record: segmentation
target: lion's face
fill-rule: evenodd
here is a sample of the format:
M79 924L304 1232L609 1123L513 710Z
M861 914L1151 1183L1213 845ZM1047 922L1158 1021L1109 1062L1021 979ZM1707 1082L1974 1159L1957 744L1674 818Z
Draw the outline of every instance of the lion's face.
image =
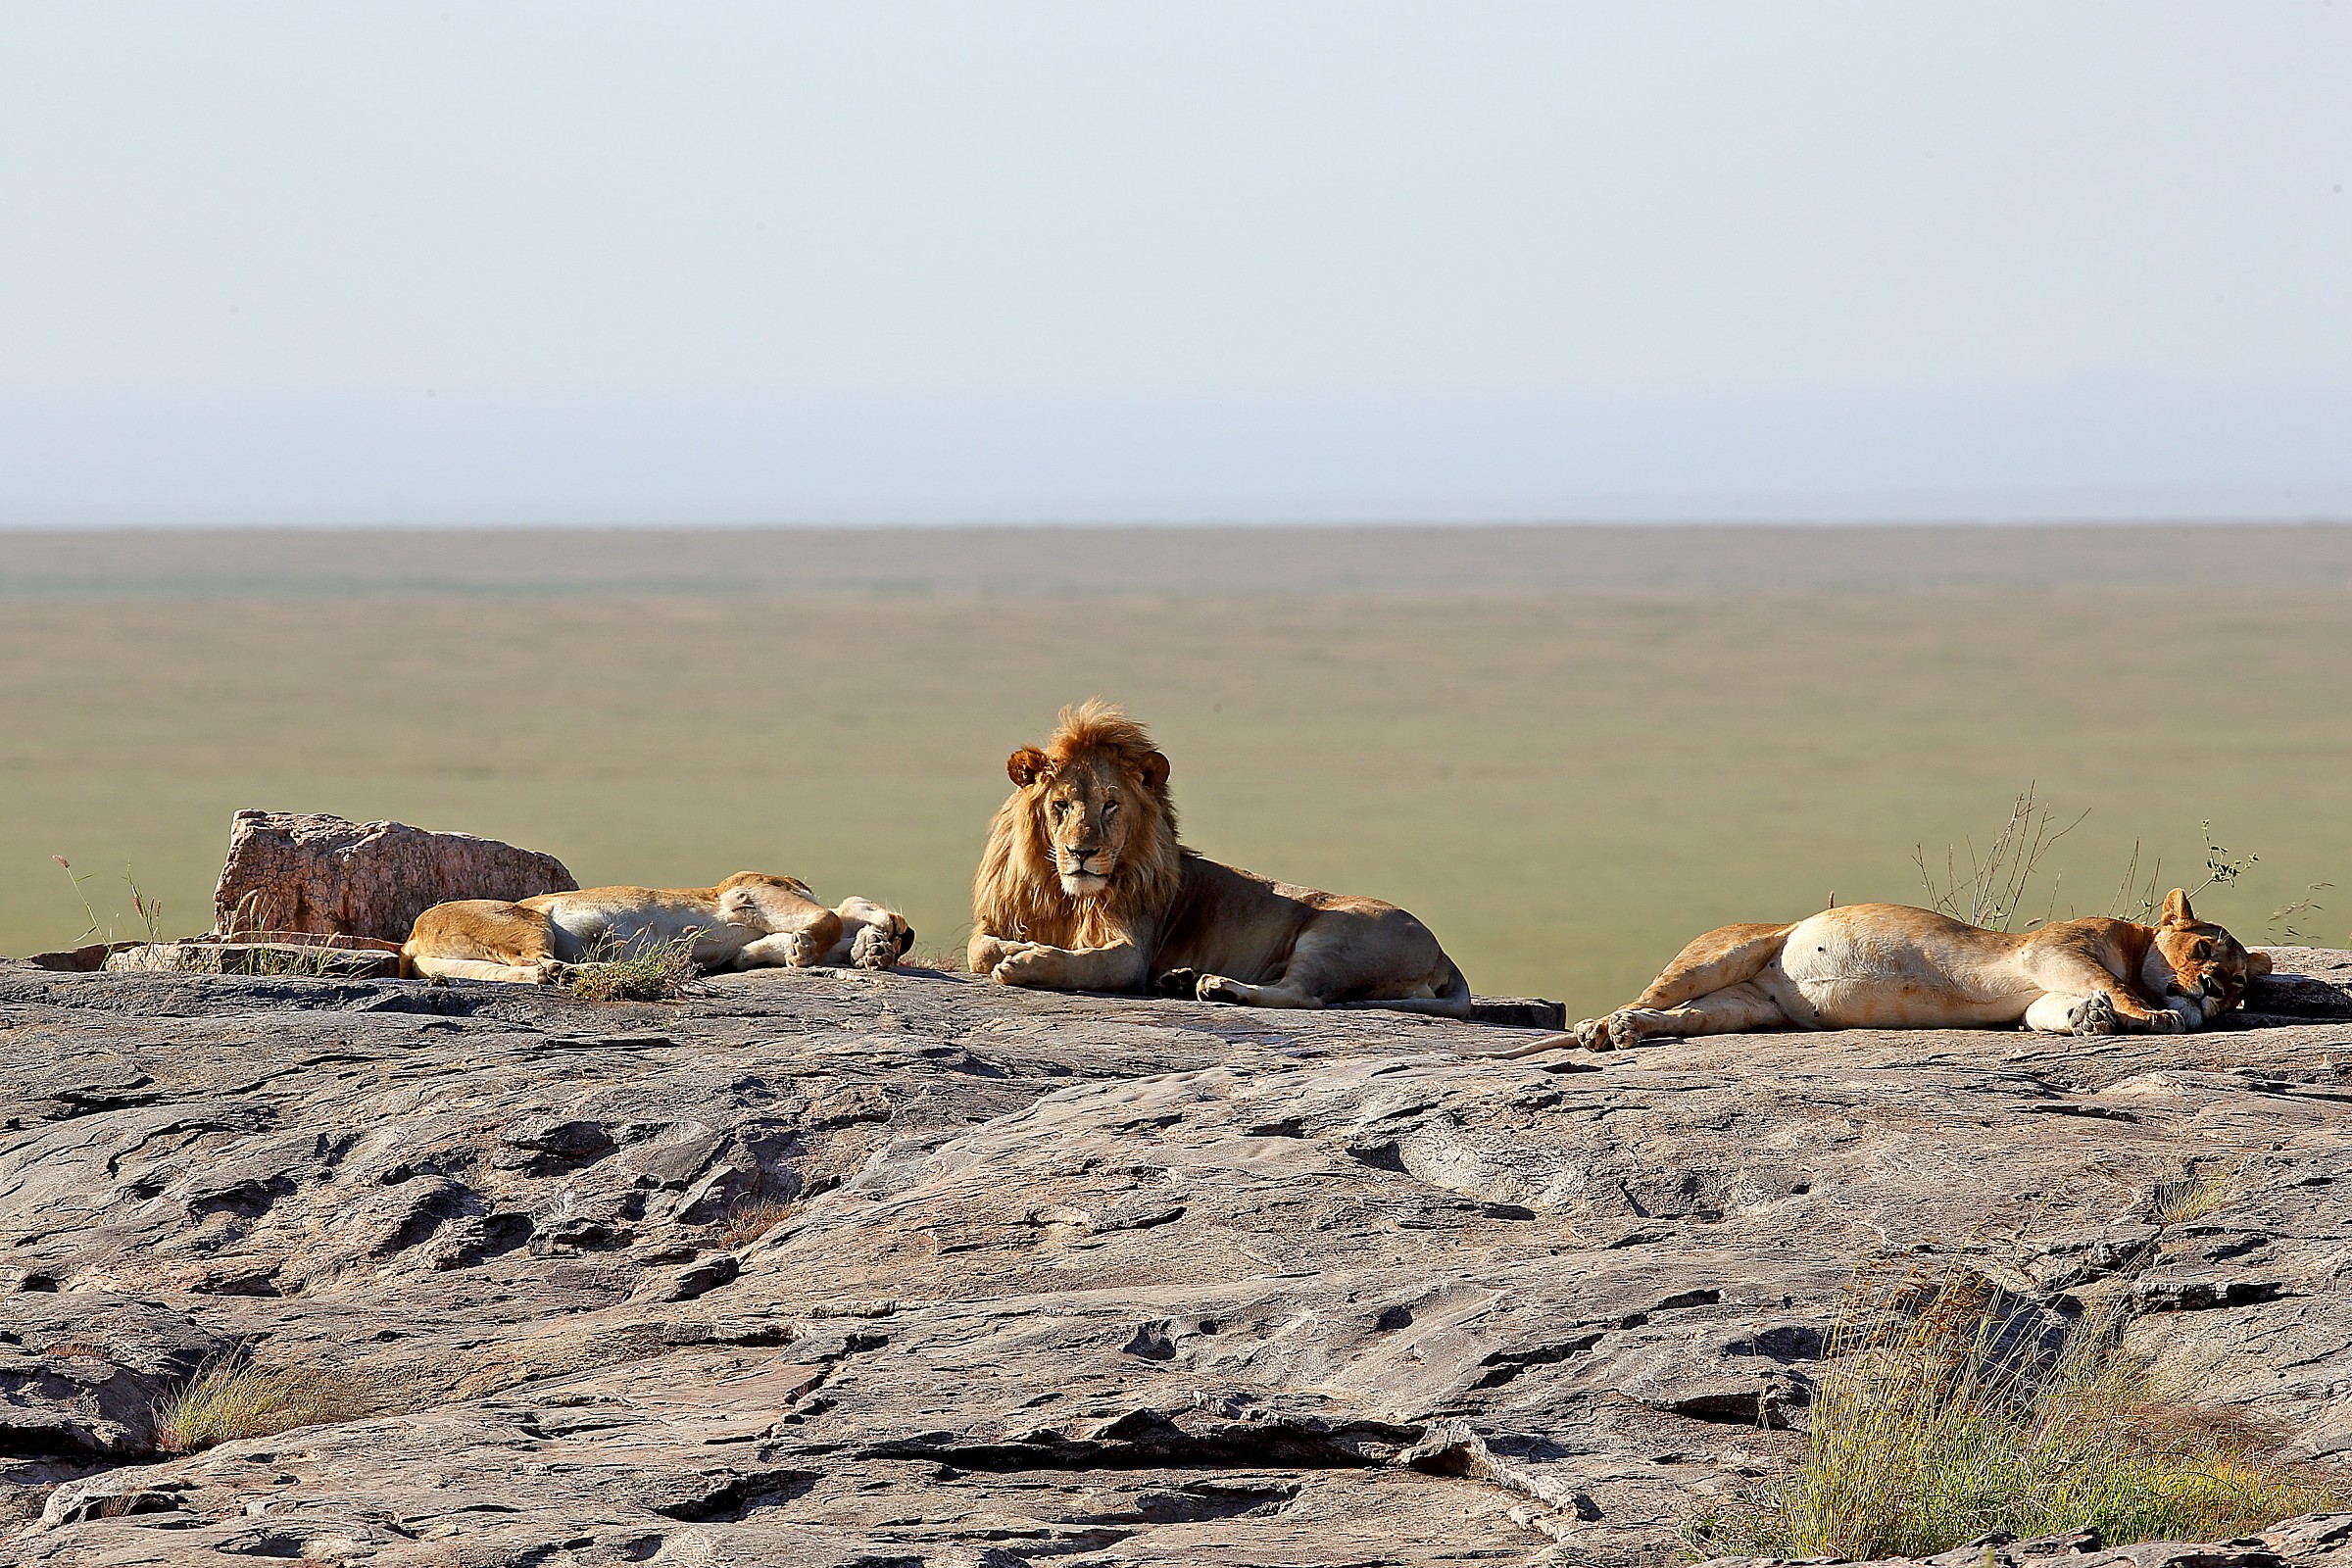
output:
M2196 918L2184 893L2177 889L2169 895L2154 932L2153 949L2170 976L2167 999L2180 998L2201 1006L2208 1021L2241 1003L2250 978L2271 972L2269 955L2250 953L2224 928Z
M1129 764L1107 751L1090 751L1057 763L1034 748L1015 753L1008 760L1008 775L1027 792L1041 846L1047 847L1063 892L1073 897L1097 896L1107 889L1140 834L1148 831L1151 822L1149 794L1165 783L1167 760L1155 751Z

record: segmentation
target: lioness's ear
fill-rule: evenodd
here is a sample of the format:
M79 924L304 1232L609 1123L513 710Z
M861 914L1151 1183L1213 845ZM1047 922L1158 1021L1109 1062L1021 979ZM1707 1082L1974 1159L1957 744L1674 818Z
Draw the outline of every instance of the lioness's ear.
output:
M2182 890L2176 888L2169 893L2161 908L2161 924L2180 925L2192 923L2195 918L2186 894Z
M1170 773L1169 760L1159 751L1153 750L1146 754L1140 760L1139 766L1143 784L1147 789L1157 790L1164 784Z
M1012 753L1007 760L1007 772L1012 784L1025 788L1049 771L1049 760L1045 753L1033 747L1024 747Z
M2248 950L2247 958L2247 972L2250 977L2268 975L2273 972L2273 959L2267 952Z

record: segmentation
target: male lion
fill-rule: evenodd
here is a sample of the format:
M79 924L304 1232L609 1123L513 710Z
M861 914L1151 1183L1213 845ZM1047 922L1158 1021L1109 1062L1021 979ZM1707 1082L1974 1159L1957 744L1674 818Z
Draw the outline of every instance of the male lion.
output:
M1022 747L1006 762L1014 792L998 811L975 882L970 969L1004 984L1054 990L1138 991L1155 980L1161 992L1251 1005L1305 1008L1356 1004L1455 1017L1469 1016L1469 990L1459 970L1421 921L1392 905L1276 882L1203 858L1180 844L1168 789L1169 761L1121 709L1097 699L1064 710L1046 749Z
M904 918L861 898L849 899L837 909L826 909L794 878L740 871L713 887L670 890L618 886L541 895L518 901L466 900L436 905L419 914L402 951L403 974L544 984L562 978L569 967L652 946L690 941L692 961L702 970L848 963L870 968L890 968L912 946L914 932Z
M1987 931L1923 908L1873 904L1835 907L1790 925L1733 925L1710 932L1690 942L1635 1003L1530 1049L1575 1044L1601 1050L1626 1047L1650 1036L1689 1036L1775 1029L1938 1028L2018 1025L2038 1031L2082 1035L2191 1031L2240 1003L2250 978L2271 972L2269 955L2248 952L2225 928L2196 919L2185 893L2175 889L2153 926L2106 917L2071 919L2020 934Z

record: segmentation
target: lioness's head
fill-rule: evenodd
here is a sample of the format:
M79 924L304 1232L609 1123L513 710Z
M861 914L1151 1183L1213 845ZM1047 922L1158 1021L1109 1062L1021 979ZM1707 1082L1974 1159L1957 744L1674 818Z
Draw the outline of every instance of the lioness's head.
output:
M1073 897L1097 896L1108 887L1139 841L1152 844L1172 833L1173 817L1165 787L1171 767L1164 754L1152 748L1145 731L1114 706L1097 700L1061 710L1059 726L1046 749L1025 746L1009 755L1006 769L1035 824L1038 847L1046 853L1064 892Z
M845 927L861 926L880 928L889 932L899 957L903 958L913 949L916 933L907 918L900 912L859 896L853 896L837 906L835 911L843 920Z
M2176 888L2167 896L2154 930L2152 948L2170 976L2167 1000L2178 997L2201 1004L2207 1020L2236 1005L2243 998L2250 978L2272 972L2269 955L2249 952L2223 927L2197 919L2183 891Z

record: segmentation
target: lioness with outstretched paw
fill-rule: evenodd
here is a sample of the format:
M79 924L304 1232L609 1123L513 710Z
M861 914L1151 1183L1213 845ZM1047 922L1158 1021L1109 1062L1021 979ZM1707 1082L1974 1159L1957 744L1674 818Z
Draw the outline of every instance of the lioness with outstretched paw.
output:
M871 968L892 968L913 944L913 929L901 915L858 897L830 909L815 901L807 885L794 878L740 871L710 888L667 889L617 886L540 895L518 901L466 900L435 905L418 916L402 951L403 975L541 983L563 979L568 968L656 947L691 942L690 957L701 970L849 964Z
M2184 893L2176 889L2166 899L2154 926L2107 917L2074 918L2019 934L1987 931L1923 908L1872 904L1835 907L1788 925L1732 925L1691 941L1637 1001L1544 1044L1618 1049L1654 1036L1688 1036L1778 1029L2023 1027L2060 1034L2171 1033L2196 1029L2241 1002L2250 978L2271 972L2269 955L2248 952L2225 928L2197 919Z
M1355 1004L1466 1018L1471 995L1462 975L1424 924L1394 905L1280 883L1203 858L1180 844L1168 786L1169 760L1118 707L1096 700L1063 710L1047 747L1017 749L1006 761L1014 791L998 812L975 883L970 968L1003 984L1055 990L1133 992L1151 986L1165 994L1251 1005L1303 1008Z

